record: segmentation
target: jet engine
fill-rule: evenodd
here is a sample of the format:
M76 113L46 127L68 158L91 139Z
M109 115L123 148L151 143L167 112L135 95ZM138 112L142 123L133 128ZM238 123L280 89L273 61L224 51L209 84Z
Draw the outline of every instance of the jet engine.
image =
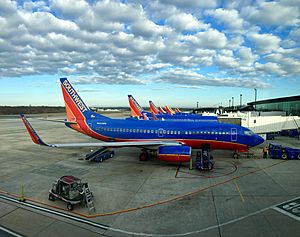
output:
M189 162L189 161L191 154L191 147L187 146L160 146L158 150L158 158L163 161L172 162Z

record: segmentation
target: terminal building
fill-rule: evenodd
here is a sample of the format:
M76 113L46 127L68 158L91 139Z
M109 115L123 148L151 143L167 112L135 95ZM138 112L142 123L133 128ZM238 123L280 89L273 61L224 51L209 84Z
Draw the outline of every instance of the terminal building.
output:
M270 112L268 111L284 111L288 117L290 115L296 116L300 116L300 96L291 96L289 97L284 97L272 99L264 100L253 102L248 103L249 106L253 106L253 109L254 107L256 111Z

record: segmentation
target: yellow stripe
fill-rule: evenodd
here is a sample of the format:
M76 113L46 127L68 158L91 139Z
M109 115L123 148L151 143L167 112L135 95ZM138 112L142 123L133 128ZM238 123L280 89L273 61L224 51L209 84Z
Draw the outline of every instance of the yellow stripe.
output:
M245 203L245 200L241 191L237 183L236 184L236 180L234 178L234 182L237 189L239 193L240 197L243 203L244 201Z

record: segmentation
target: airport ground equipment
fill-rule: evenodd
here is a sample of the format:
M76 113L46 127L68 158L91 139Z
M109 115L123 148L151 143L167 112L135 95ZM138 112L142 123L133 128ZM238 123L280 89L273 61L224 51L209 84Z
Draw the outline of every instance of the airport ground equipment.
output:
M195 165L196 169L201 170L212 170L214 167L214 163L213 158L210 154L210 153L209 149L203 148L202 151L198 151L196 156L196 160Z
M67 209L71 211L72 209L73 211L74 206L78 204L85 204L90 209L88 210L94 209L93 199L93 195L88 186L88 183L81 182L81 179L77 178L73 176L62 176L61 178L57 180L52 184L52 188L49 191L49 200L53 201L57 198L67 203Z
M113 157L115 153L113 152L115 151L108 149L110 148L105 147L103 148L97 149L97 150L92 152L88 154L87 154L85 159L88 160L98 162L103 162L105 160Z
M300 149L292 148L275 143L270 143L268 148L269 156L269 157L273 158L290 159L299 159L300 161Z

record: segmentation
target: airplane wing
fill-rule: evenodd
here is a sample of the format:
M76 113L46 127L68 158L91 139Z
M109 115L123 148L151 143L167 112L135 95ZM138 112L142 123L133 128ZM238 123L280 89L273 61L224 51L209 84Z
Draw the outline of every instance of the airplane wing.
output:
M173 145L177 145L179 146L183 144L181 143L176 141L160 140L151 141L145 140L136 141L120 142L106 142L84 143L74 143L52 144L48 144L43 141L36 132L23 114L20 114L21 118L32 140L35 144L37 144L50 147L62 148L79 147L106 147L110 148L125 147L144 147L153 148L161 146L170 145L175 146Z

